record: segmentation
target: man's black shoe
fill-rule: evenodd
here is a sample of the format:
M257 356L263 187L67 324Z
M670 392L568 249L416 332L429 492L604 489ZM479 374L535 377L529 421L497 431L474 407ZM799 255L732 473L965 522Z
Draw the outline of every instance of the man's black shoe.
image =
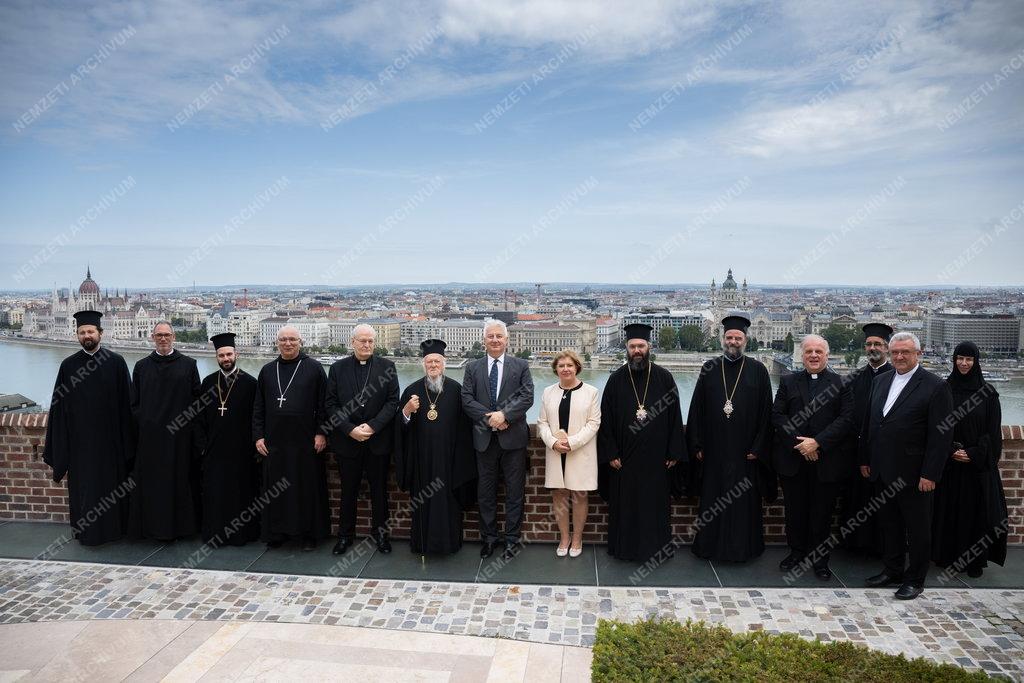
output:
M893 577L884 572L870 577L865 581L865 585L872 588L881 587L889 585L902 584L902 577Z
M967 570L967 575L971 578L980 578L983 574L983 568L971 568Z
M383 536L377 540L376 544L378 551L383 554L387 554L392 551L392 547L389 540L388 536Z
M494 552L497 546L497 541L487 542L485 541L480 551L480 557L484 559L489 558Z
M352 544L352 540L347 538L342 538L337 541L332 550L332 555L341 555L345 553L349 548Z
M814 571L817 578L822 581L829 581L833 577L831 570L827 567L816 567Z
M317 547L317 542L315 538L309 537L305 537L302 541L302 550L305 552L313 551Z
M275 549L281 547L285 543L285 539L276 539L267 542L266 545L268 549Z
M788 572L797 566L803 558L802 554L792 550L779 564L779 569L784 572Z
M902 600L912 600L919 596L923 591L922 587L906 583L903 583L895 594L895 598Z
M516 542L505 543L505 548L502 555L503 559L507 561L512 559L522 550L522 544Z

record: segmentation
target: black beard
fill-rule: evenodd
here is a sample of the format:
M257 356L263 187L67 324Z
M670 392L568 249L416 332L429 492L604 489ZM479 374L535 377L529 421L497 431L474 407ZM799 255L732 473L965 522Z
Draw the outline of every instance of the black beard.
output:
M87 339L81 342L82 348L87 351L93 351L98 345L98 341L90 339Z
M231 362L226 364L222 363L219 363L221 370L226 373L229 373L233 371L235 367L235 362Z
M632 356L630 357L629 366L632 371L641 371L646 370L649 360L649 353L644 353L641 357Z

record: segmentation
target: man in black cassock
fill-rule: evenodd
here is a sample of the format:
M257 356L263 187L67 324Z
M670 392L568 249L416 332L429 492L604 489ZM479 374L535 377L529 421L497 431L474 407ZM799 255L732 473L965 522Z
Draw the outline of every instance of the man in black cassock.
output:
M372 509L371 535L381 553L390 553L387 482L394 441L394 418L398 410L399 386L395 364L388 359L374 355L376 333L370 325L361 324L354 327L351 340L354 353L332 364L329 372L326 393L326 408L330 423L330 444L337 461L341 485L338 540L331 553L342 555L352 545L355 536L357 499L364 472L368 482Z
M698 527L692 551L701 558L731 561L744 561L760 555L764 549L762 495L773 500L777 493L777 484L769 465L772 442L771 415L772 395L768 369L761 363L744 355L750 320L742 315L730 315L723 319L724 333L723 354L705 363L694 389L687 421L687 440L694 471L690 481L691 493L699 497Z
M259 537L259 506L255 503L259 492L259 477L258 456L251 437L254 399L256 391L256 379L236 366L235 335L230 332L212 336L211 341L216 351L219 370L203 379L202 396L215 399L207 402L198 420L202 439L202 474L201 489L203 516L201 528L203 541L211 545L242 545Z
M855 457L844 484L840 521L840 529L845 532L840 540L846 549L871 556L880 556L882 552L882 534L879 515L866 513L877 508L870 503L875 494L874 483L862 477ZM850 449L857 454L860 430L867 414L872 384L876 377L894 369L888 358L888 344L894 329L885 323L872 322L864 325L862 329L865 335L864 346L868 363L848 377L854 398L854 428L848 438Z
M652 557L671 554L674 549L670 520L671 494L675 478L680 471L673 468L679 460L686 460L684 433L677 385L670 372L650 361L650 325L632 324L624 326L628 362L610 375L602 397L601 409L602 419L598 434L598 461L605 466L606 485L602 488L609 506L608 552L618 559L645 562Z
M194 417L201 411L200 382L196 361L173 348L175 336L170 323L162 321L155 325L151 337L155 346L154 352L135 363L132 380L132 407L138 434L138 442L133 476L136 486L131 499L129 534L134 538L146 538L169 541L194 534L197 530L197 466L199 445Z
M396 478L401 489L412 497L410 546L412 551L421 554L447 554L457 552L462 547L463 511L475 501L477 470L472 440L472 424L462 409L460 383L444 376L446 343L440 340L430 339L420 344L425 376L406 387L399 402L402 407L396 453Z
M100 345L102 336L101 313L94 311L81 311L74 314L81 350L61 362L51 401L43 459L53 470L53 480L58 483L67 474L68 480L70 519L73 533L82 545L97 545L121 538L125 531L128 508L126 497L133 485L128 476L134 451L134 433L130 405L130 380L127 366L122 356Z
M259 373L253 411L253 436L257 450L263 458L263 490L261 501L266 500L261 519L261 538L271 547L278 547L290 538L301 541L303 550L312 551L319 540L330 535L329 508L326 481L325 461L320 455L326 447L326 416L325 404L326 376L322 365L301 352L301 339L297 328L286 326L279 330L277 340L279 357L263 367Z

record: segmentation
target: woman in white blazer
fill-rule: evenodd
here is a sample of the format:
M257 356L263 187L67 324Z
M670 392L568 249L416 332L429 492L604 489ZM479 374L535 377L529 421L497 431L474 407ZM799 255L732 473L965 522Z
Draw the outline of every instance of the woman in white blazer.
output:
M577 353L565 349L556 355L552 362L552 367L559 381L543 391L538 422L538 432L546 447L546 463L545 486L552 489L554 513L561 537L555 554L560 557L578 557L582 552L582 537L588 511L588 491L597 489L598 468L596 439L601 417L598 389L577 379L577 375L583 368ZM572 505L572 533L570 541L569 503L571 494Z

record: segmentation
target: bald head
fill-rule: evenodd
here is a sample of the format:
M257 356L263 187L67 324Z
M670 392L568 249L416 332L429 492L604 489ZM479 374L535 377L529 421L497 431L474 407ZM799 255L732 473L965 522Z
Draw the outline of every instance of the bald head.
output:
M289 325L285 325L279 329L277 336L277 348L283 360L290 360L297 357L302 344L301 335L296 327Z

